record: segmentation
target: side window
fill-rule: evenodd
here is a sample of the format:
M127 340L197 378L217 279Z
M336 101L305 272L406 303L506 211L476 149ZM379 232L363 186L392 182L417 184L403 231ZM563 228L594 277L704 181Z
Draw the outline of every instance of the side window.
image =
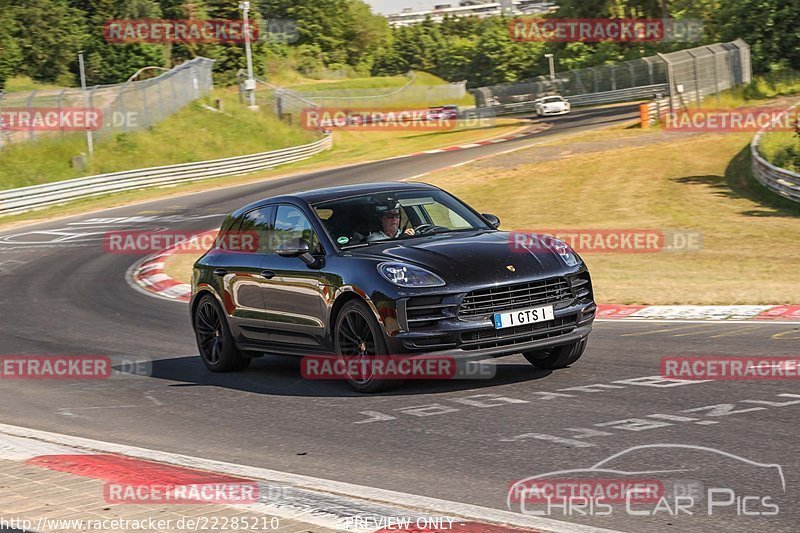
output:
M270 249L270 244L269 240L272 234L272 216L274 209L271 205L251 211L245 214L238 230L242 237L246 236L254 238L258 253L268 253Z
M244 214L236 218L229 216L225 219L221 226L220 230L214 243L214 248L222 250L229 250L230 235L236 234L241 226L244 216Z
M305 239L308 243L312 254L320 254L323 252L321 244L318 237L306 215L299 208L289 205L278 205L277 211L271 249L274 251L279 245L288 240L296 238L300 238Z

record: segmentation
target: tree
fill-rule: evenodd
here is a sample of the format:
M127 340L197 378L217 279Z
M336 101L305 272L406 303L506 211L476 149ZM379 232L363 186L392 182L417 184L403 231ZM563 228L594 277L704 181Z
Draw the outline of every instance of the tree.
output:
M2 0L0 0L0 90L2 90L7 79L15 74L22 58L20 49L14 37L15 30L13 27L15 23L7 9L8 5Z
M166 66L166 60L163 45L134 43L130 44L107 42L104 33L104 26L112 20L129 19L157 19L161 17L160 5L154 0L71 0L71 5L82 12L87 30L82 41L86 59L86 76L89 84L105 84L118 83L126 80L138 70L146 66Z
M77 55L87 31L82 12L68 5L67 0L27 0L24 5L13 4L7 11L15 21L12 31L21 54L21 62L19 66L19 73L28 75L35 80L70 84L75 81L70 67L77 63Z
M795 0L727 0L719 7L716 30L722 40L729 41L740 37L750 44L754 71L763 72L789 67L800 70L800 3Z

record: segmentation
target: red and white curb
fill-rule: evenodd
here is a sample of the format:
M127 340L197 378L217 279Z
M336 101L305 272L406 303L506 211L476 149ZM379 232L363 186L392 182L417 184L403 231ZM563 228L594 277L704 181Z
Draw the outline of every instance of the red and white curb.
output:
M502 143L533 135L549 129L554 125L551 123L535 124L536 125L525 131L492 139L477 141L473 143L452 146L444 148L428 150L391 158L392 159L398 159L421 156L423 155L444 153L475 148L483 146Z
M115 483L122 479L126 485L176 485L188 483L227 483L232 481L254 483L261 487L258 503L223 504L228 507L244 511L262 513L336 530L376 532L390 529L379 526L383 517L411 518L411 528L390 528L396 531L442 531L417 527L421 518L442 518L454 520L446 530L453 533L511 533L515 532L592 533L615 533L609 530L468 504L254 467L53 433L4 424L0 424L0 458L50 470ZM372 527L354 526L373 523Z
M626 305L598 305L597 319L640 321L656 320L675 321L751 322L778 321L782 323L800 324L800 305L746 305L724 306L706 306L684 305L662 306Z
M189 302L191 295L191 285L177 280L165 273L164 269L166 260L178 253L178 248L186 245L177 245L177 246L147 257L133 265L126 274L126 280L133 288L150 296L154 296L167 300L183 302ZM203 241L206 236L216 237L218 230L212 230L197 234L195 240Z

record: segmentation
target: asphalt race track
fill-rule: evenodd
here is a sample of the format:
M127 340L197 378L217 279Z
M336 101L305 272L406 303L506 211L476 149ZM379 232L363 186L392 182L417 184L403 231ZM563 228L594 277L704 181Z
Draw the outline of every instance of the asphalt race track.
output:
M725 456L695 448L640 448L615 460L617 468L628 471L677 470L686 483L708 487L723 481L736 489L734 502L708 516L705 505L679 517L663 510L654 516L617 513L603 518L554 508L546 517L626 531L798 531L800 445L797 441L800 388L795 381L708 382L672 383L658 379L661 356L799 355L800 325L770 324L597 322L586 355L575 367L553 372L535 370L520 355L497 360L497 377L489 381L415 382L391 393L367 397L352 392L342 383L301 380L297 359L258 358L246 372L236 375L211 375L198 358L186 305L146 296L127 285L124 274L138 257L103 253L102 233L112 229L206 230L218 227L223 214L260 197L329 185L401 179L528 144L549 136L599 127L635 116L637 105L574 112L570 116L542 119L555 127L532 137L471 149L368 164L194 194L9 230L0 237L0 333L3 354L74 354L122 356L152 361L152 375L97 382L0 381L1 423L337 480L502 509L511 484L531 476L568 469L584 469L635 446L672 444L704 447L732 454ZM781 508L775 516L744 516L740 509L764 511L763 497L771 497ZM786 483L776 482L775 470L754 464L780 464ZM161 217L146 223L124 220L135 215Z

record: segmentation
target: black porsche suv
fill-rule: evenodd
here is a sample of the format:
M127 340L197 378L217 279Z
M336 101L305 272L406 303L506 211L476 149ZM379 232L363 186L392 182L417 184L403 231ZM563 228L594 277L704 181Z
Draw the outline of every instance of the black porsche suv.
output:
M533 365L548 369L562 368L576 362L584 352L596 311L590 276L581 258L565 243L554 238L530 239L499 230L499 218L478 212L439 188L421 183L380 183L313 190L254 202L230 214L223 223L215 246L196 262L193 273L191 310L200 356L209 369L216 372L243 370L253 357L268 354L367 358L383 355L429 354L460 358L474 358L522 353ZM357 391L374 392L397 386L398 380L360 375L347 380ZM254 244L248 250L230 246L229 236L250 235Z

